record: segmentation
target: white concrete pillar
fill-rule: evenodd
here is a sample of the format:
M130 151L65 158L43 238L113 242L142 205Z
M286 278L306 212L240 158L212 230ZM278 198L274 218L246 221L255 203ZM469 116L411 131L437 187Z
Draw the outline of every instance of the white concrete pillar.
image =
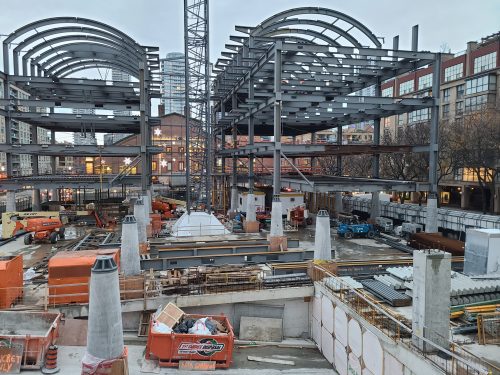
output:
M135 201L134 206L134 217L136 218L138 231L138 236L139 244L142 244L147 242L147 228L146 230L147 225L145 219L145 208L142 198L141 200L140 198Z
M437 197L430 195L427 200L426 219L425 232L430 233L438 233L438 216Z
M41 210L40 197L40 190L38 189L33 189L32 194L32 211L39 211Z
M379 216L380 216L380 192L373 192L372 194L371 205L370 218L374 219Z
M89 312L88 317L87 353L94 357L101 359L113 359L121 357L124 350L121 308L118 269L116 264L111 256L99 256L92 268L90 282Z
M325 210L320 210L316 217L315 243L314 252L314 259L323 260L331 260L331 239L330 220L328 212Z
M49 196L48 201L59 201L58 192L58 190L56 189L50 189L49 192Z
M238 208L238 188L236 187L232 187L231 190L231 200L230 211L232 212L236 212Z
M337 214L344 211L343 210L342 197L343 197L342 192L335 192L335 213Z
M283 237L283 229L282 208L282 204L278 195L273 198L271 214L271 220L270 237Z
M462 188L461 195L461 209L468 209L469 205L470 195L470 190L467 186L463 186Z
M423 337L446 349L449 349L449 338L450 332L449 328L451 276L451 254L449 253L437 250L420 250L413 253L413 293L412 316L412 330L417 337L413 337L413 343L423 351L435 351L436 348L418 338Z
M139 242L137 221L133 215L127 215L122 222L121 247L121 256L120 258L121 270L125 276L129 276L140 275L141 272L140 261Z
M247 198L246 216L246 220L249 221L256 221L256 212L255 199L255 195L252 193L248 193Z
M141 195L144 206L145 224L146 226L150 224L150 213L152 213L152 202L151 191L148 189L145 194Z
M16 195L15 191L11 190L8 190L6 193L6 212L14 212L17 210L16 205Z

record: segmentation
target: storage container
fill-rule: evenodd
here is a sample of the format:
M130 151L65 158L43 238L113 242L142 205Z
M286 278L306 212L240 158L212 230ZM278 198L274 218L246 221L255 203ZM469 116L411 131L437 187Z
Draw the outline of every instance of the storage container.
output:
M10 308L14 304L23 296L23 258L21 254L17 256L8 256L0 257L0 309Z

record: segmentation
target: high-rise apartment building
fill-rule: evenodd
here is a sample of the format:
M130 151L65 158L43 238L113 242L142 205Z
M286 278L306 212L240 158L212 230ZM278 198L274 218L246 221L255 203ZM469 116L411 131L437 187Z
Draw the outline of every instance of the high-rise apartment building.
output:
M164 109L164 113L159 113L160 116L166 114L175 113L184 114L185 98L185 62L183 53L175 52L171 52L166 55L166 58L160 59L162 79L162 86L161 91L162 95L161 99L161 103Z
M38 128L38 140L32 139L32 126L24 122L12 119L11 122L10 140L12 144L50 143L49 130L42 128ZM33 164L36 160L32 155L26 154L12 154L12 176L21 176L33 174ZM50 157L46 156L39 156L38 160L39 174L50 173ZM11 85L9 92L11 99L29 99L29 94ZM5 144L6 140L5 118L0 115L0 142ZM5 153L0 153L0 175L6 174L6 157ZM3 98L4 92L4 83L0 79L0 98ZM19 107L19 110L23 111L24 107Z
M468 42L466 50L457 54L443 54L440 88L440 120L451 122L456 121L473 112L489 109L500 110L500 32L476 42ZM440 181L440 192L441 204L460 207L466 209L481 209L481 204L483 199L477 178L470 168L460 168L453 171L452 175L447 176ZM433 65L382 83L382 96L389 97L421 97L432 96L432 79L434 71ZM380 130L396 135L406 127L431 120L431 111L429 107L411 112L383 119ZM488 191L485 199L494 199L493 212L500 212L500 183L496 183L495 192Z

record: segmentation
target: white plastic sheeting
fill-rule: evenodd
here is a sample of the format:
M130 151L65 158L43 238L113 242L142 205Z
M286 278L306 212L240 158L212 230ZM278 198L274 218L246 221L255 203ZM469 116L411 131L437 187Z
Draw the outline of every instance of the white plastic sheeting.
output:
M365 367L371 371L375 375L383 375L383 365L384 355L382 347L377 337L373 333L369 331L365 331L363 334L363 348L369 348L369 350L363 350L363 360Z
M323 328L325 328L331 335L334 331L334 309L331 301L327 296L323 295L321 302L322 307L321 310L321 319Z
M334 362L334 339L331 333L326 330L324 326L322 327L321 338L321 350L324 356L328 361L329 363L333 364Z
M213 214L209 214L205 212L191 212L189 215L186 211L176 222L172 227L172 236L176 237L197 236L221 235L230 233L218 219Z
M351 375L362 375L362 369L360 361L355 355L351 352L348 357L348 374Z
M334 332L336 339L342 343L346 347L348 344L348 321L346 313L338 306L336 305L334 315Z
M334 365L339 375L347 375L348 373L347 369L348 365L348 357L346 352L345 345L340 342L336 339L334 342Z
M404 371L402 363L398 361L395 357L389 354L385 353L384 360L384 375L403 375Z
M363 347L362 342L362 332L360 324L354 319L350 319L348 326L348 338L349 346L352 352L358 358L362 356Z
M315 242L314 253L314 259L325 260L331 260L331 243L330 224L330 220L328 214L325 210L320 210L316 218Z
M245 212L246 210L246 220L249 221L256 221L256 207L255 196L252 192L247 195L247 206Z

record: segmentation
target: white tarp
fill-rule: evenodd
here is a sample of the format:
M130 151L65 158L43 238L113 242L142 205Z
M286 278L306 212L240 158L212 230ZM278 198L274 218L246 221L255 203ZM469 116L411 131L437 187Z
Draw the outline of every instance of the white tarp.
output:
M172 236L176 237L197 236L222 235L230 233L218 219L213 214L209 214L205 212L191 212L189 215L186 211L176 222L172 227Z

